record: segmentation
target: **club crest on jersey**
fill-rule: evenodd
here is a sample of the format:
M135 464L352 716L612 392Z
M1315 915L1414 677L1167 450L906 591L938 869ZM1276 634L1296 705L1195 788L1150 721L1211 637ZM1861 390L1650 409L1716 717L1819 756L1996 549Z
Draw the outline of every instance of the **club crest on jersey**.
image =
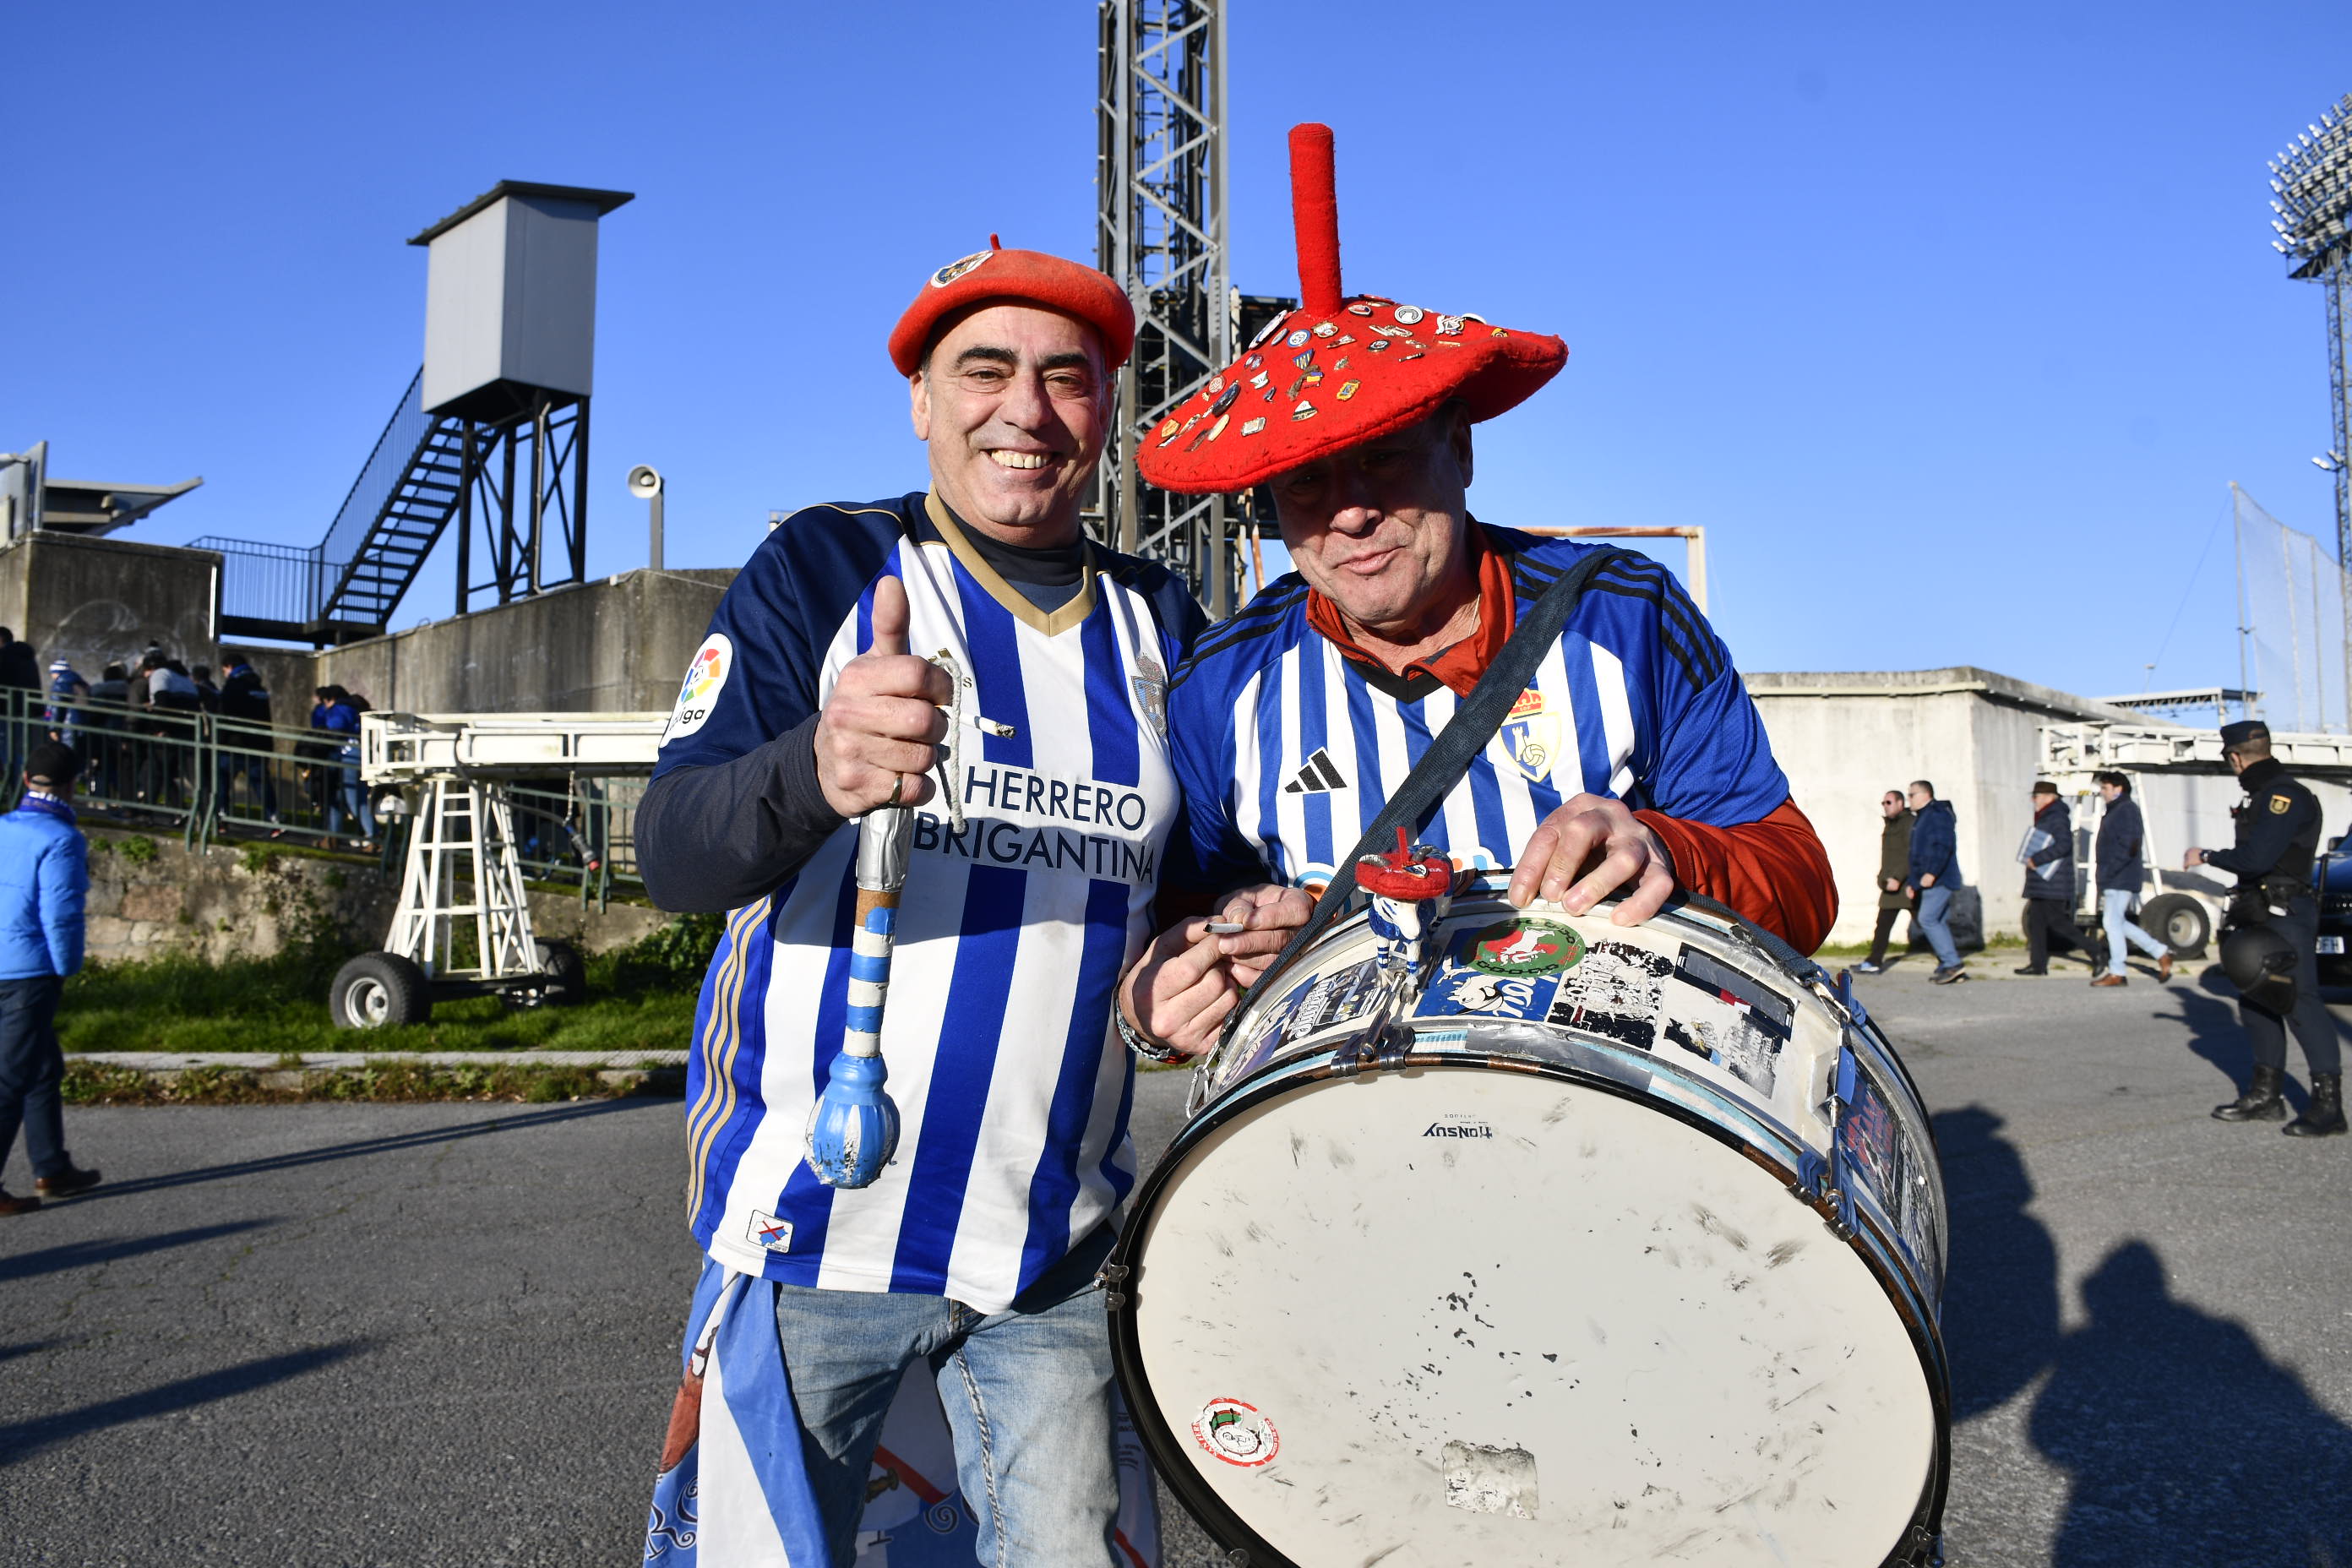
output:
M1131 676L1130 681L1136 700L1155 731L1163 737L1167 734L1167 681L1165 669L1148 654L1139 653L1137 659L1138 673Z
M1541 691L1529 687L1515 700L1498 733L1505 748L1521 772L1530 780L1539 782L1549 779L1559 752L1559 715L1551 711Z
M712 632L691 660L664 737L664 742L695 733L707 722L735 662L731 640L723 634Z

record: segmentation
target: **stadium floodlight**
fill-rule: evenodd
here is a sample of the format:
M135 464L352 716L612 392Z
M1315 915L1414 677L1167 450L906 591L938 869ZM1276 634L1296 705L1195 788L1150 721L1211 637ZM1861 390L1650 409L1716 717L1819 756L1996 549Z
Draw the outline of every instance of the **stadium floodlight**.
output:
M2352 94L2333 104L2270 164L2274 247L2284 258L2293 279L2319 282L2326 293L2332 413L2330 450L2313 463L2334 479L2338 561L2352 561L2352 468L2344 455L2352 451L2352 342L2347 341L2352 315ZM2347 610L2352 613L2352 586L2347 586Z

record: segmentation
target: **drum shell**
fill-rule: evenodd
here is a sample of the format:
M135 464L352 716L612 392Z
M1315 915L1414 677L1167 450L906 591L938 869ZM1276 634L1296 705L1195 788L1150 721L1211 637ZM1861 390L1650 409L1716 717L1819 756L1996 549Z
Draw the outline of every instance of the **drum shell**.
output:
M1686 910L1656 923L1657 942L1699 947L1801 1003L1807 1024L1784 1041L1769 1089L1664 1046L1664 1025L1652 1050L1539 1018L1417 1012L1408 1023L1412 1042L1368 1070L1346 1016L1316 1020L1298 1037L1265 1049L1253 1034L1297 984L1284 979L1253 997L1199 1079L1199 1107L1140 1194L1111 1268L1115 1352L1129 1405L1164 1476L1220 1542L1260 1564L1295 1562L1221 1491L1225 1472L1200 1462L1201 1443L1153 1390L1153 1348L1145 1341L1152 1292L1151 1238L1187 1173L1254 1118L1301 1115L1312 1093L1354 1094L1350 1078L1461 1086L1465 1073L1573 1097L1579 1119L1623 1121L1633 1107L1649 1142L1704 1140L1765 1194L1851 1259L1844 1269L1884 1296L1874 1312L1893 1314L1879 1338L1906 1347L1932 1439L1908 1521L1879 1562L1924 1562L1938 1531L1948 1465L1948 1383L1936 1316L1944 1269L1943 1195L1926 1116L1900 1061L1858 1005L1813 964L1747 934L1732 921ZM1331 932L1298 967L1308 976L1345 973L1362 947L1344 928ZM1446 930L1455 933L1516 912L1474 898L1457 909ZM1623 936L1595 919L1557 918L1601 944ZM1575 1479L1545 1469L1544 1497L1570 1503ZM1268 1180L1266 1214L1291 1217L1280 1173ZM1346 1337L1344 1303L1334 1302L1330 1333Z

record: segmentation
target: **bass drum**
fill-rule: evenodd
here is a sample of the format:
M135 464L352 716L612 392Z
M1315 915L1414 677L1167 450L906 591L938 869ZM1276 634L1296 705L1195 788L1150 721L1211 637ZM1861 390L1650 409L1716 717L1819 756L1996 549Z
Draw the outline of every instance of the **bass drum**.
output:
M1540 904L1515 910L1485 880L1454 901L1401 1000L1379 984L1378 941L1361 912L1338 924L1255 992L1197 1073L1190 1120L1143 1190L1107 1273L1120 1384L1160 1474L1235 1563L1322 1568L1654 1564L1860 1567L1936 1563L1948 1463L1948 1383L1937 1318L1946 1259L1945 1201L1929 1126L1907 1074L1847 987L1760 930L1694 901L1633 928Z

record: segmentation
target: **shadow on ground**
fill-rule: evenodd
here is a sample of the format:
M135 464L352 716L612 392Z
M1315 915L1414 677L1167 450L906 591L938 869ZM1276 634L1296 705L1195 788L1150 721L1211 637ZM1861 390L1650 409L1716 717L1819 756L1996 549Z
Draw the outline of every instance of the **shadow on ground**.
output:
M351 1342L257 1359L217 1372L178 1380L142 1393L94 1403L70 1411L0 1425L0 1467L18 1463L52 1446L121 1425L164 1415L248 1394L330 1365L369 1348L368 1341Z
M2352 1430L2316 1403L2294 1372L2272 1361L2244 1327L2172 1297L2159 1251L2144 1238L2120 1243L2080 1285L2085 1322L2062 1332L2057 1255L2050 1232L2030 1211L2035 1190L1999 1115L1972 1106L1935 1117L1950 1202L1951 1271L1943 1320L1953 1370L1955 1421L1986 1414L2023 1394L2046 1373L2027 1423L2033 1446L2069 1479L2069 1495L2051 1558L2056 1568L2212 1568L2222 1563L2352 1568ZM2229 1005L2188 993L2184 1000L2200 1056L2244 1047Z

